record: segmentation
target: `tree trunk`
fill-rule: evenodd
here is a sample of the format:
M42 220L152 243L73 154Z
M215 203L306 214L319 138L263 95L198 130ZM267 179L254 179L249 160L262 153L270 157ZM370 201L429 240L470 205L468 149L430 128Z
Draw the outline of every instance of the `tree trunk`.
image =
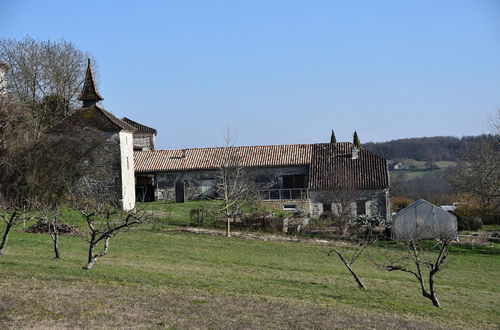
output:
M56 259L60 259L61 257L58 242L59 244L59 235L57 231L54 234L53 245L55 256Z
M53 249L55 254L55 258L58 259L62 258L61 257L59 247L59 235L58 231L56 224L57 225L54 221L49 225L50 227L51 237L53 241Z
M12 214L9 220L8 222L7 220L7 225L4 232L3 236L2 241L0 244L0 256L2 255L5 247L7 243L9 233L15 221L16 216L15 212L14 214Z
M430 295L429 300L430 298L434 306L440 308L440 303L437 297L436 289L435 284L434 278L433 274L430 274L429 279Z
M87 263L83 268L83 269L88 270L92 268L96 261L94 254L95 243L92 240L89 244L88 258L88 262Z
M366 287L363 283L359 277L354 271L351 266L348 262L344 257L340 251L336 250L334 251L336 252L343 263L350 272L354 278L359 287L363 289L366 289Z
M93 267L97 260L97 259L106 255L108 251L109 245L109 241L110 237L106 237L104 242L104 246L102 251L99 254L95 255L94 252L95 247L97 243L93 241L90 242L89 248L88 263L82 269L89 270Z
M230 222L231 221L230 217L227 217L227 221L226 234L227 237L231 237L231 233Z

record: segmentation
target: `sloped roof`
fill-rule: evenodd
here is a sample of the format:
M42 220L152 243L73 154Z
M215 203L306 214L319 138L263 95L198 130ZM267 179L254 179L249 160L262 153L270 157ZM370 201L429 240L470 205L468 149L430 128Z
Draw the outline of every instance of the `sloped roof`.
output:
M81 101L94 101L98 102L103 100L103 98L99 93L96 86L94 78L92 69L91 68L90 59L88 59L88 63L82 91L78 98L77 99Z
M339 143L317 144L311 145L312 150L309 177L309 188L314 190L317 189L331 189L337 187L389 187L389 178L387 164L387 160L363 148L359 148L358 159L352 159L352 154L353 144L348 142Z
M69 131L75 128L91 127L106 132L115 132L124 130L129 131L135 131L135 128L114 116L114 115L107 111L98 104L94 104L88 107L84 107L77 110L50 128L49 128L48 132L64 132Z
M456 216L425 200L420 199L399 212L395 215L392 227L392 234L394 239L411 241L411 240L434 239L438 238L455 239L457 235L457 220Z
M387 164L385 159L362 148L357 159L352 159L351 154L353 145L349 143L323 144L276 145L266 146L248 146L224 148L207 148L143 151L134 152L135 172L152 172L215 169L219 167L224 159L237 159L240 166L251 167L309 166L310 170L309 188L315 190L329 189L340 184L349 184L358 188L388 187L389 183Z
M167 171L210 169L215 169L221 166L221 161L226 160L238 161L241 166L252 167L284 166L303 165L309 164L310 154L310 145L276 145L272 146L253 146L205 148L167 150L143 151L134 153L135 171L140 172Z
M157 130L153 128L147 126L134 121L128 118L125 117L121 119L123 121L135 128L137 132L146 132L150 133L157 134Z

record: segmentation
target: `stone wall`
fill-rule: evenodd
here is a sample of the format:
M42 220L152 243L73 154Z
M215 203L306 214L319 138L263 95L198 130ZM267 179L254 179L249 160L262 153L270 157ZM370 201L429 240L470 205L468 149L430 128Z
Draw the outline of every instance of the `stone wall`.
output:
M350 193L349 199L353 199L350 205L353 215L356 215L357 203L359 201L365 201L366 214L378 214L386 218L390 216L388 194L388 188L382 188L380 189L361 189ZM338 194L330 191L309 191L310 205L310 211L311 216L320 216L324 211L323 207L325 203L331 204L336 202Z
M217 182L219 175L219 171L215 170L194 170L190 171L177 171L156 173L154 182L155 188L155 195L157 200L175 200L175 182L184 182L185 199L189 200L204 198L204 194L209 195L210 191L205 190L212 184L213 185ZM307 166L290 166L286 167L252 168L247 169L246 174L251 182L256 185L256 190L275 189L279 189L283 187L282 175L308 175L308 170Z
M155 136L153 133L139 132L135 132L133 135L133 144L135 148L140 147L142 151L156 150L155 149Z

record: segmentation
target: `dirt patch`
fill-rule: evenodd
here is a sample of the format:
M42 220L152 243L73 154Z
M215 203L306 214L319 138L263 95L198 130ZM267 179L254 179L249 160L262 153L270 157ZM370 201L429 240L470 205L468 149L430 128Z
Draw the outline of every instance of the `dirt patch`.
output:
M231 237L242 239L255 240L267 241L284 242L299 242L319 244L330 245L338 245L339 241L330 240L322 239L316 239L295 237L276 235L261 233L254 233L231 231ZM197 234L217 236L224 236L226 235L225 231L221 230L201 228L191 227L180 227L176 228L172 228L166 229L166 231L179 232L185 232Z

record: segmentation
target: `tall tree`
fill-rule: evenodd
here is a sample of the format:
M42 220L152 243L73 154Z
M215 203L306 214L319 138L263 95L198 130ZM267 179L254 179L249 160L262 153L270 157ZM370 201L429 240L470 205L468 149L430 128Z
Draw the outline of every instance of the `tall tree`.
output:
M36 138L38 138L42 132L77 107L76 98L80 90L86 67L86 62L89 54L78 49L71 43L62 39L56 42L35 40L29 36L21 40L4 39L0 41L0 59L7 67L4 84L7 92L13 98L13 102L24 105L30 109Z
M357 131L355 131L353 137L353 144L357 147L361 147L361 143L358 136Z
M239 216L244 205L251 200L255 198L255 190L248 177L248 173L242 163L242 157L234 146L234 136L229 130L224 137L224 145L219 163L218 172L218 181L216 185L217 192L222 201L221 213L223 213L226 219L226 236L231 237L231 223Z
M337 143L336 137L333 129L331 132L331 136L330 143Z

